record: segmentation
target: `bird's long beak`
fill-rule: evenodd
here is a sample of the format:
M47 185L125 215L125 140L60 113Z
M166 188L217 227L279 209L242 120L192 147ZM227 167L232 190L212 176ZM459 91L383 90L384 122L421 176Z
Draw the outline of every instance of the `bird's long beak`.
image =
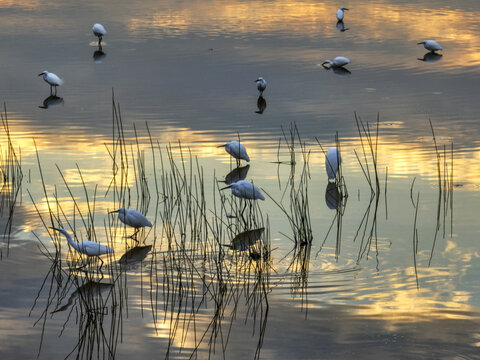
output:
M60 231L60 229L53 227L48 227L51 229L58 231Z
M117 213L120 211L118 210L113 210L115 211L110 211L109 214L113 213Z
M424 44L424 42L421 42L417 43L417 45L422 44Z
M39 76L44 75L42 74L44 73L40 73L40 74L37 75Z
M223 145L218 145L217 148L224 147L227 145L225 144L221 144Z
M232 185L229 185L225 187L220 189L220 190L224 190L232 187Z
M344 8L343 10L350 10L348 8Z

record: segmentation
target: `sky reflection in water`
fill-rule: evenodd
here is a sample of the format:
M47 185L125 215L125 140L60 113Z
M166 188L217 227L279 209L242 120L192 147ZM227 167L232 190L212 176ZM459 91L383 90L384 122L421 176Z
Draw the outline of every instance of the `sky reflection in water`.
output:
M112 87L119 102L130 155L136 153L134 123L141 150L145 153L146 174L151 190L155 188L148 127L155 142L163 149L171 143L173 157L180 163L179 141L198 158L205 177L208 203L220 195L211 193L216 179L222 180L234 169L230 156L217 146L240 136L252 159L247 177L278 201L287 201L284 192L292 168L272 162L290 160L283 135L294 121L310 153L309 203L313 234L313 248L292 250L291 229L284 215L269 197L259 205L269 222L273 264L269 280L267 327L260 358L289 358L296 355L317 356L357 358L403 353L412 358L449 357L459 353L473 357L478 346L479 266L475 215L480 174L480 128L478 124L478 91L480 56L479 3L470 1L457 2L454 8L438 1L411 2L353 1L345 17L346 32L336 28L336 2L242 1L81 3L0 1L0 37L2 41L0 95L6 103L13 144L21 153L25 184L15 214L14 229L8 257L2 242L0 318L1 352L12 358L19 353L31 358L38 347L40 328L30 328L48 301L41 296L31 318L27 316L50 264L36 249L33 231L53 249L25 190L29 190L43 216L48 209L38 173L35 140L50 202L57 200L71 222L74 216L79 238L87 238L62 177L72 190L82 214L89 211L82 183L86 183L91 202L96 190L94 226L100 243L114 242L116 262L126 251L124 237L108 238L104 230L105 214L116 207L111 195L104 196L112 181L112 164L107 148L112 148ZM169 345L174 315L152 311L158 322L151 320L149 273L162 270L159 254L168 250L163 226L154 251L146 255L146 263L128 268L129 316L123 320L123 341L116 350L118 355L148 357ZM324 156L315 138L326 148L333 146L337 130L341 141L344 177L350 194L341 219L341 244L337 240L338 213L325 203ZM373 129L379 113L378 162L382 194L370 203L370 191L355 153L363 154L354 112ZM261 323L252 320L242 297L226 352L227 356L254 356L260 337L250 335ZM62 349L56 352L57 337L65 321L60 311L48 319L41 357L61 353L63 358L76 346L78 328L71 322L62 336ZM171 346L176 356L182 347L188 355L212 320L214 303L196 314L197 333L182 327L183 334L174 336ZM429 119L433 124L440 154L442 174L452 174L452 143L454 199L452 216L449 198L437 188L438 167ZM66 81L57 91L62 100L49 98L49 88L36 74L43 70L53 71ZM350 57L349 74L323 70L321 63L336 56ZM431 58L417 42L430 38L437 40L443 47L442 58ZM102 42L102 56L90 29L94 22L103 22L109 32ZM268 104L262 111L254 80L261 75L269 82L262 99ZM417 216L418 250L412 240L417 193L420 199ZM62 255L65 262L74 260L63 242ZM127 178L135 194L136 177L131 170ZM301 175L301 154L297 153L296 179ZM160 289L166 285L161 277L152 283ZM206 356L209 347L203 343L199 348ZM155 208L152 200L148 214L153 217ZM132 208L141 204L133 195ZM146 242L150 244L155 236L150 232ZM201 292L202 282L192 284ZM165 298L155 304L163 309ZM367 244L371 232L376 240ZM7 142L2 131L1 144Z

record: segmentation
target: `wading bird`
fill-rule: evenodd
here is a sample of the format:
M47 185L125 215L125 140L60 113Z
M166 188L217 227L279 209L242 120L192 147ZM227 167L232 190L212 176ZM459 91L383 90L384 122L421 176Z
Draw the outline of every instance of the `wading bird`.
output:
M250 159L247 153L245 146L238 141L234 140L229 142L225 144L217 146L220 147L225 147L226 152L230 154L233 157L238 160L242 159L248 162L250 161Z
M259 188L253 184L245 180L240 180L225 187L219 190L223 190L228 188L232 188L232 194L240 198L245 199L258 200L256 199L265 200L265 199Z
M54 95L56 95L57 91L57 86L61 86L63 84L63 80L59 78L56 74L49 72L45 70L41 72L38 76L43 76L44 81L48 83L50 85L51 93L53 95L52 88L55 87L55 91Z
M260 95L262 95L264 90L266 89L267 84L266 80L262 77L258 77L255 81L257 84L257 88L260 92Z
M98 44L100 45L102 40L102 37L107 34L107 32L103 25L98 23L95 23L92 28L93 34L99 38Z
M103 265L103 261L100 257L101 255L114 253L113 249L106 246L93 241L87 240L78 243L74 241L70 235L66 230L60 228L51 227L51 229L59 232L65 236L68 242L76 251L89 257L95 256L99 258Z
M341 164L341 158L340 154L336 148L332 148L327 151L325 159L325 165L327 174L329 181L331 180L335 180L337 174L339 169L339 165Z
M346 10L350 10L347 8L343 7L339 9L338 9L336 13L336 14L338 21L343 21L344 17L344 11Z
M433 40L427 40L417 43L417 45L423 44L425 49L426 49L433 53L433 52L441 50L443 50L442 46L440 44Z
M152 223L141 213L134 209L130 209L120 208L117 210L109 212L112 213L118 213L118 217L121 222L131 227L135 228L135 233L131 236L132 238L139 232L141 228L148 227L152 227Z
M339 68L349 64L351 60L345 57L339 56L333 59L333 61L331 60L325 60L321 65L324 67L328 67L324 64L329 64L329 67L334 68Z

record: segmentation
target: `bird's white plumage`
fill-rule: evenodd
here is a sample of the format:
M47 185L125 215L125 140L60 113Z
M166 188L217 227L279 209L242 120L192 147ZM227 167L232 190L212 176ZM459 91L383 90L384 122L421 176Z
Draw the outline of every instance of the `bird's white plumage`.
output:
M335 179L339 168L339 166L341 163L341 158L340 154L337 150L336 148L331 148L327 151L325 159L325 164L327 175L329 180Z
M434 40L427 40L417 43L417 45L422 44L424 45L425 49L426 49L432 52L436 51L443 50L442 46Z
M111 253L114 253L114 250L104 245L102 245L96 242L87 240L79 243L75 242L67 231L63 229L55 228L51 228L63 234L66 238L69 244L78 252L85 255L90 256L98 256Z
M225 147L226 152L236 159L242 159L247 161L247 162L251 161L247 153L245 146L238 141L234 140L222 145L220 145Z
M130 209L121 208L111 213L118 212L118 217L121 222L136 229L144 227L152 227L152 223L141 213L134 209Z
M256 199L265 200L263 195L258 187L248 181L244 180L240 180L222 189L231 188L232 194L240 198L256 200Z
M322 64L324 67L326 63L330 65L330 67L334 67L339 68L337 67L342 67L349 64L350 63L350 59L347 58L342 56L337 56L339 57L336 57L332 60L325 60Z
M100 38L107 34L107 32L103 25L98 23L97 23L93 25L92 30L95 36L99 37Z
M343 7L339 9L338 9L336 13L336 14L338 21L343 21L344 17L344 10L348 10L349 9Z
M56 74L49 72L45 70L46 71L42 71L38 76L44 75L43 76L44 81L48 83L51 86L60 86L63 84L63 80L56 75Z
M257 89L262 93L266 88L267 84L266 80L262 77L258 77L255 81L257 84Z

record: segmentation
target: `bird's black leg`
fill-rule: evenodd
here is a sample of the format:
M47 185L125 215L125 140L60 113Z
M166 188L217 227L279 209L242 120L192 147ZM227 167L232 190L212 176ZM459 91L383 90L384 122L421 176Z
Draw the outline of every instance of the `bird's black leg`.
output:
M104 262L100 256L97 258L99 259L101 263L99 269L100 273L101 271L101 269L104 263Z
M57 93L57 86L56 85L54 86L55 90L55 94L54 94L56 97Z
M50 85L51 95L53 95L53 87L54 86Z

